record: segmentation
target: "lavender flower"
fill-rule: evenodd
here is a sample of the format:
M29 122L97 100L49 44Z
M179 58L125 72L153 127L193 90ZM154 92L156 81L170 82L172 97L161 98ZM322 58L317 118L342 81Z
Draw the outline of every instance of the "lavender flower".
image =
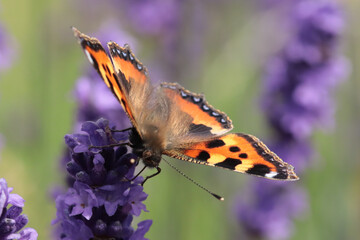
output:
M279 54L270 61L264 81L265 88L263 96L263 108L270 126L273 130L272 148L277 154L295 167L298 173L308 166L313 151L309 139L316 128L332 125L334 108L331 98L331 90L346 76L347 68L345 59L337 54L338 44L344 25L343 16L337 5L331 2L305 0L294 4L294 36ZM294 229L293 220L306 210L307 204L305 191L301 187L286 183L276 183L259 180L253 184L251 191L252 199L243 200L236 208L238 217L249 238L278 239L289 239Z
M28 220L27 216L21 213L24 206L24 199L20 196L16 194L11 193L13 189L8 187L5 179L1 178L0 181L0 239L3 240L19 239L20 240L33 240L37 239L38 234L33 228L28 228L22 229L27 224ZM12 206L9 207L10 203Z
M104 146L120 142L127 140L127 133L112 133L107 120L100 119L95 122L85 122L81 128L85 133L66 135L65 141L71 152L71 160L67 165L67 171L74 180L73 186L64 194L58 196L56 200L57 212L57 219L53 222L58 224L56 232L57 237L61 239L87 239L94 238L119 239L129 239L133 240L144 239L144 235L148 230L152 222L151 220L146 220L139 223L136 232L131 226L133 216L139 216L142 211L147 211L143 201L147 198L147 194L143 192L143 187L139 184L144 180L141 176L132 181L127 180L134 178L135 164L135 159L137 158L134 154L128 153L126 147L88 148L91 146Z

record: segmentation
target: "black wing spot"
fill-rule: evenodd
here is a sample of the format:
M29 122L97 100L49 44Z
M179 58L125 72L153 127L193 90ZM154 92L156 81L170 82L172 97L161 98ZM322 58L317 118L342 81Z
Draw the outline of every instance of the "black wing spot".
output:
M125 109L126 109L127 105L126 101L123 99L121 99L121 101Z
M112 85L110 80L108 76L106 74L107 84L108 82L111 86L112 89Z
M270 168L268 166L261 164L257 164L253 166L253 167L246 171L246 173L251 174L257 175L264 176L269 173L270 173Z
M240 164L242 164L242 161L238 159L230 158L226 158L225 160L216 164L215 165L215 166L227 168L233 170L235 170L235 167Z
M245 158L244 159L248 158L248 155L246 153L243 153L239 154L240 159L241 158Z
M102 65L102 66L106 73L107 72L108 74L112 74L110 72L110 70L107 65L103 64Z
M240 150L240 148L236 146L233 146L229 147L229 150L232 152L239 152Z
M207 161L210 157L209 153L206 151L201 151L197 157L195 158L202 161Z
M288 179L288 175L287 172L279 172L278 174L273 177L273 178L278 179Z
M223 140L217 139L206 143L206 147L209 148L215 148L220 147L225 145L225 142Z

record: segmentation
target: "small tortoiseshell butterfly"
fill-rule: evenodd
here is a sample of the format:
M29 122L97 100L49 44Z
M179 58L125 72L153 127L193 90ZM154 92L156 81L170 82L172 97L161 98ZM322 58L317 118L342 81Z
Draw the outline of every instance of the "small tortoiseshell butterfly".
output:
M162 154L178 159L195 163L224 168L239 172L251 174L271 179L288 180L298 180L292 166L283 161L256 137L241 133L233 133L227 134L233 127L232 122L227 115L208 104L203 95L193 93L185 89L176 83L162 83L156 87L152 86L147 77L147 70L140 61L136 59L128 45L121 47L116 42L108 42L108 46L111 56L110 58L99 41L84 34L73 28L74 34L78 39L88 59L119 101L127 114L133 126L129 136L129 140L135 154L142 158L145 167L157 168L158 172L152 176L160 172L159 164Z

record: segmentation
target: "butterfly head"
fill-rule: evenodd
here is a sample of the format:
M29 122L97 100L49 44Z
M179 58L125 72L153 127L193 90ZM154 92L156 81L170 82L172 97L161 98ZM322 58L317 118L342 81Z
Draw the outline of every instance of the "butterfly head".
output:
M144 164L149 167L157 167L159 164L161 160L162 153L161 148L157 147L159 146L157 141L148 139L147 141L144 141L140 136L138 132L135 128L132 128L132 131L130 132L129 139L133 147L133 151L136 155L142 159Z
M142 158L144 165L148 166L149 167L157 167L159 165L161 158L161 154L160 152L156 152L150 149L145 149L142 154Z

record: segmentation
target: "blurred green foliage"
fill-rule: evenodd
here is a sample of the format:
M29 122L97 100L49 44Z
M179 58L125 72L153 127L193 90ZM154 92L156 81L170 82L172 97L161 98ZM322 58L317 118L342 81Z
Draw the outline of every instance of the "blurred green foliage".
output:
M49 1L41 0L25 1L1 1L0 20L17 42L17 55L12 68L0 74L0 131L5 140L0 161L0 177L5 177L9 185L26 200L24 211L30 219L29 226L39 231L39 239L49 239L51 232L51 220L55 218L55 206L51 196L52 187L63 184L63 174L58 165L64 146L63 135L71 132L76 104L71 95L75 80L80 76L87 61L71 32L70 26L75 26L86 33L95 32L101 23L116 13L102 1ZM305 184L309 193L310 208L297 223L293 239L355 239L359 236L360 214L360 174L360 147L360 80L359 76L360 62L360 31L357 24L360 20L360 2L356 0L345 0L344 4L348 23L346 36L343 43L344 49L352 64L352 74L347 82L341 85L336 94L337 101L336 126L330 131L317 133L312 141L318 153L312 167L301 178L300 182L293 184ZM209 102L229 115L234 122L235 130L250 133L265 139L268 134L258 102L260 91L262 65L271 51L266 52L267 43L263 32L269 22L277 23L269 15L258 16L247 0L243 3L209 4L206 10L208 14L208 41L204 43L205 52L201 66L196 74L197 79L187 79L183 85L193 91L205 93ZM164 164L162 174L148 182L144 189L149 195L146 204L149 212L141 214L140 219L153 219L153 225L146 237L152 239L241 239L241 230L232 211L235 197L242 194L242 190L251 177L227 171L171 160L187 174L211 190L224 196L225 202L215 200ZM79 11L84 4L94 5L87 11ZM146 47L146 41L139 39L140 43ZM136 56L142 60L142 53L138 52Z

